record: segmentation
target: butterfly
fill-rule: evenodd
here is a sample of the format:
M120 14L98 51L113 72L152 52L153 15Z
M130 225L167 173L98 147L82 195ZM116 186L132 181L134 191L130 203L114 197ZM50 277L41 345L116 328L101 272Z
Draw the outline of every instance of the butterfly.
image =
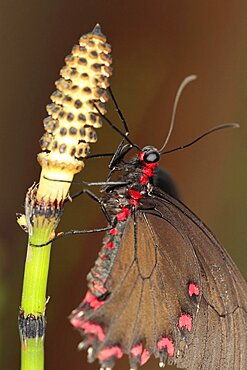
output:
M88 349L88 362L98 359L102 369L112 369L116 363L125 353L129 356L130 369L136 369L147 362L152 355L158 358L160 367L164 367L166 363L190 370L247 370L247 284L231 258L204 223L180 201L174 183L168 174L160 168L159 163L173 126L175 111L181 91L195 76L191 76L182 83L176 97L170 131L163 147L159 150L152 146L147 146L141 149L125 135L110 163L110 171L101 203L108 218L110 226L104 237L101 249L95 263L88 276L88 290L81 304L72 313L70 317L71 324L80 331L83 339L78 348ZM125 159L127 154L134 146L139 152L132 160ZM117 174L117 184L109 182ZM218 126L209 132L222 127Z

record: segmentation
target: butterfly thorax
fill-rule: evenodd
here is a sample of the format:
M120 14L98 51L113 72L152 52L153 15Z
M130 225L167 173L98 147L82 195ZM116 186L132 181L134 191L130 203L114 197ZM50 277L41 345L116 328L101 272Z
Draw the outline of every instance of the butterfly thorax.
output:
M152 190L152 181L154 174L154 168L158 165L158 161L151 163L147 163L144 159L144 151L141 151L137 157L127 163L123 161L120 162L114 172L122 173L118 177L117 181L124 182L127 184L123 186L118 186L108 187L102 200L105 205L107 211L112 219L114 224L114 219L121 211L126 206L130 211L130 212L139 206L139 202L141 198L148 196Z

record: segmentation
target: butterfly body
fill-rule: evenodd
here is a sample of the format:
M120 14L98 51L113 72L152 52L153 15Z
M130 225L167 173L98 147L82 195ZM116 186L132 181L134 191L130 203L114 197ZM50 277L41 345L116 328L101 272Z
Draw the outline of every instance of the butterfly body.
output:
M97 357L103 368L111 369L124 354L129 354L130 368L135 369L147 362L151 354L160 359L160 367L167 362L189 370L233 370L247 370L247 284L226 252L203 223L179 201L170 196L159 187L156 175L159 161L159 153L154 147L146 147L131 161L126 163L120 155L112 171L122 171L119 180L127 183L123 186L107 186L102 201L111 221L112 229L106 233L101 250L93 268L88 276L88 291L82 303L71 315L71 324L80 330L84 339L80 347L89 348L88 360L93 362ZM170 185L166 188L174 196L175 189Z

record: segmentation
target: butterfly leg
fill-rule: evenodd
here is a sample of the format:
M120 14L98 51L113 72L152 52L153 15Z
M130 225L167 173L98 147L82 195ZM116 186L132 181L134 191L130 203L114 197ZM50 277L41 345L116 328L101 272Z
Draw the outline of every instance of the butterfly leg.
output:
M114 226L109 215L106 210L104 205L101 199L94 194L94 193L87 189L82 189L82 190L72 196L71 199L75 199L77 197L82 194L86 194L92 199L96 201L100 204L100 207L107 220L109 224L109 226L101 228L96 229L82 230L71 230L66 232L62 232L48 242L46 243L37 245L31 244L34 247L42 247L47 245L65 236L72 235L81 234L85 234L97 232L104 232L112 229ZM67 198L68 202L69 198Z
M113 93L111 88L110 87L109 85L108 90L110 94L115 107L115 109L123 125L125 130L125 134L128 135L129 133L128 125L127 124L126 119L125 119L123 114L119 107L116 99Z
M128 182L115 181L111 182L107 180L108 181L98 182L88 182L82 181L78 182L61 179L52 179L45 176L44 177L45 179L51 181L65 183L75 184L85 186L89 186L87 187L94 186L124 186L128 184Z
M37 245L33 244L30 244L31 246L36 247L42 247L47 245L65 236L71 235L82 234L86 234L98 232L104 232L110 230L115 226L113 225L112 225L105 227L96 229L82 230L71 230L66 232L62 232L58 235L46 243Z
M94 193L87 189L83 189L77 193L76 193L70 198L73 199L74 199L82 194L87 194L90 198L94 200L98 203L99 203L101 209L109 224L111 224L111 219L105 208L104 204L101 199L94 194Z

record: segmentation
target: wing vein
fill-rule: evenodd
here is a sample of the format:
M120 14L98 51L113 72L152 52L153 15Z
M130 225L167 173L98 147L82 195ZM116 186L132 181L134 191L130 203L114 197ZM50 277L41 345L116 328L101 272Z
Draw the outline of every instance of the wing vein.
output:
M154 231L148 220L147 220L145 216L144 218L149 228L152 235L153 242L161 256L167 261L171 268L171 271L174 271L174 265L171 260L169 256L165 252L164 248L161 248L159 244L157 244L155 240ZM178 286L183 296L184 296L184 289L181 285L180 281L178 278L176 273L174 274L176 281L177 279L178 285ZM186 300L190 303L189 299L186 296Z

